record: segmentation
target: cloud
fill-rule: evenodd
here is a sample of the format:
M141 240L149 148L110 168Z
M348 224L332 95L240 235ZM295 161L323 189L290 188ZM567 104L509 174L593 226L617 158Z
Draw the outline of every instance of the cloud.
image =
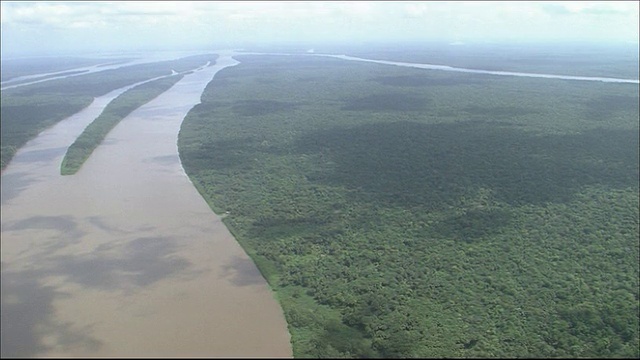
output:
M546 12L553 15L597 15L606 16L615 15L622 16L637 15L639 10L638 2L622 2L618 1L602 2L553 2L541 4L541 8Z
M505 39L519 40L576 39L603 41L638 41L638 2L512 2L462 1L458 2L388 1L133 1L95 2L1 2L1 12L3 50L35 46L71 48L73 42L88 49L101 47L166 46L204 46L214 43L262 42L276 40L316 42L330 40L359 41L363 40L380 41L419 40L467 41Z

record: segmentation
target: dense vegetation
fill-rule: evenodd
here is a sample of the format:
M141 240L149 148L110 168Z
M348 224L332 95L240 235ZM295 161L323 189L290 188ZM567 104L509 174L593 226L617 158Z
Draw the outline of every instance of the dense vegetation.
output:
M61 165L61 175L73 175L78 171L91 154L102 142L108 133L124 118L136 109L155 98L167 90L177 82L184 77L181 75L175 75L144 83L128 90L109 103L102 113L91 123L67 150Z
M240 56L240 65L222 70L207 87L201 101L185 118L178 141L183 166L200 192L217 214L227 213L223 220L263 273L280 300L289 324L295 357L639 357L639 349L638 89L636 85L488 76L430 71L312 57Z
M44 82L11 89L3 90L1 95L0 118L0 126L1 130L0 139L0 169L4 169L8 164L17 150L29 140L45 129L79 111L90 104L94 97L101 96L113 90L145 80L164 75L169 75L173 69L179 72L185 71L204 65L208 60L214 61L217 55L199 55L176 60L137 65L128 67Z

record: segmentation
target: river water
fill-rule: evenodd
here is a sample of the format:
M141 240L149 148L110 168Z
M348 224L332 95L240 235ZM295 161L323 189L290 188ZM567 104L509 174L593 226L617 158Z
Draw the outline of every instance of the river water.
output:
M134 356L157 357L292 357L289 332L280 307L257 268L189 181L180 164L177 148L177 135L184 116L200 99L201 93L218 70L238 63L228 54L221 54L216 64L186 76L169 90L132 113L113 129L75 176L59 176L59 167L67 147L119 92L113 92L95 100L87 109L55 125L21 148L2 175L1 233L2 317L1 356L38 357L115 357Z

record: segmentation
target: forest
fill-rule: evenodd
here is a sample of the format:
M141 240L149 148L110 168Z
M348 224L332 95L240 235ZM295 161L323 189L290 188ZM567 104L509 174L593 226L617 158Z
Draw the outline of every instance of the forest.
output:
M124 118L136 109L155 98L167 90L184 77L184 75L175 75L163 78L141 84L128 90L109 103L104 110L78 137L68 148L61 165L61 175L72 175L78 172L84 163L90 156L93 151L100 145L108 133Z
M87 107L97 97L104 95L113 90L145 80L164 75L170 75L172 69L178 72L186 71L204 65L208 61L214 61L217 56L212 54L186 57L181 59L137 65L61 79L57 79L27 86L3 90L1 95L0 118L0 156L0 169L4 169L9 163L18 149L45 129ZM52 64L34 61L20 67L10 68L9 74L26 75L35 72L43 72L65 68L60 66L86 65L89 60L68 61L54 69Z
M181 161L192 182L255 262L280 301L288 323L295 357L639 357L639 194L638 85L510 77L433 71L305 56L237 56L241 64L218 73L183 122L178 141ZM552 74L563 64L540 64Z

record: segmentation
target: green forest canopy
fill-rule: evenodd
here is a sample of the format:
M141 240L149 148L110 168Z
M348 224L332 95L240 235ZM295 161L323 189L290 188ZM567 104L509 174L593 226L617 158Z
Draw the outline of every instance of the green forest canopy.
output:
M194 184L217 213L229 213L223 220L259 267L280 299L289 324L295 357L638 357L639 212L638 207L638 89L636 85L488 76L430 71L301 56L240 56L241 65L222 70L207 87L200 103L186 117L179 136L180 159Z

